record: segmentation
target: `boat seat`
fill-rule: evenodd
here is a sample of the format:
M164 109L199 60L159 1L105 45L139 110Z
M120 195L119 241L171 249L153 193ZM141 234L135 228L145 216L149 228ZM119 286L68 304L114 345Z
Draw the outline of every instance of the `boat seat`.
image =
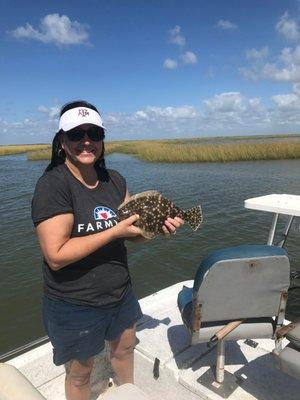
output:
M264 245L243 245L215 251L203 260L195 275L193 288L183 287L178 296L178 305L184 324L188 330L191 345L209 341L223 328L229 326L232 322L241 321L239 325L218 342L217 361L225 358L224 351L225 341L230 340L268 338L274 337L276 331L281 327L283 322L289 284L290 265L286 251L279 247ZM217 372L217 380L220 384L223 379L224 364Z
M287 333L286 337L296 348L300 349L300 323L299 323L295 326L296 327Z
M29 381L18 369L11 365L3 363L0 363L0 400L23 400L27 399L34 400L47 400L40 393Z
M124 384L105 394L103 396L101 399L106 400L149 400L149 397L142 391L136 386L132 384Z
M280 370L297 379L300 379L300 323L285 336L291 343L285 347L282 351L278 352L274 349L273 353L275 357L276 364Z

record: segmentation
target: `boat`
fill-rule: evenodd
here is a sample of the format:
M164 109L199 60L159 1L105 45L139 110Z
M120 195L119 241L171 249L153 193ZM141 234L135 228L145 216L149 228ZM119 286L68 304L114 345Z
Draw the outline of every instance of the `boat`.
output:
M122 394L122 386L105 394L101 394L113 380L113 372L110 367L108 348L96 357L91 380L93 399L113 399L200 400L241 400L298 400L300 395L300 321L292 323L284 318L290 269L288 255L283 248L294 218L300 217L300 196L285 194L273 194L245 200L244 205L247 209L273 213L273 217L266 244L237 246L233 248L218 250L203 260L193 279L177 283L139 300L144 314L137 326L137 343L135 349L135 386L123 385L128 392ZM64 400L64 385L65 371L63 366L57 367L52 363L52 348L46 337L34 343L0 357L0 382L0 397L1 399L1 384L12 385L1 372L1 365L19 372L48 400ZM287 222L278 242L273 243L278 222L282 215L288 216ZM12 372L12 383L15 378Z

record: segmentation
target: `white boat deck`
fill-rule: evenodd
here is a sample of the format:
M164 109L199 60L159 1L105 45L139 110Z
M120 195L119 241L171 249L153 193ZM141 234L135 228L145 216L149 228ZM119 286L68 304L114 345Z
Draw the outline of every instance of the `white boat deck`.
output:
M255 349L241 341L226 343L226 365L225 382L219 389L213 380L212 367L215 363L215 350L208 352L206 344L190 347L188 343L188 335L183 325L177 306L177 294L183 285L192 286L192 280L174 285L145 298L140 301L145 316L138 322L137 331L138 342L135 352L135 383L154 400L172 400L176 399L191 400L220 400L226 398L230 400L299 400L300 382L286 375L277 369L270 353L275 343L271 340L255 340L258 344ZM52 346L48 343L9 361L9 363L17 367L39 390L49 400L64 400L64 367L54 367L52 360ZM102 353L97 358L92 378L94 399L99 398L99 392L104 388L111 373L106 354ZM159 359L159 377L155 379L153 375L154 360Z

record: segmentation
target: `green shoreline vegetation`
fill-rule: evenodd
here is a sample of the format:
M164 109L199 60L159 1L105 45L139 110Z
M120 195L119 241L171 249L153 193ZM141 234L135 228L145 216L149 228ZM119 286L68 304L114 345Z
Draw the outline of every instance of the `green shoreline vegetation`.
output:
M205 162L220 162L285 159L300 159L300 135L270 135L268 136L249 136L198 138L192 139L148 140L105 142L105 148L106 154L118 153L131 155L147 162L182 163ZM51 145L12 145L10 146L0 146L0 155L23 153L27 153L27 157L29 161L44 160L50 160L51 156Z
M33 144L31 145L4 145L0 146L0 156L10 155L26 153L31 152L41 151L50 149L52 147L48 144Z

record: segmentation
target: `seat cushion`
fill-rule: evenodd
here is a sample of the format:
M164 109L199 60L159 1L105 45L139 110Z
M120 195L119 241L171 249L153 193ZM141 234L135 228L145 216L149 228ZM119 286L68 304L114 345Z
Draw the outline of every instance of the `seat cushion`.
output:
M286 336L289 341L297 348L300 349L300 324L298 324L295 328L290 331Z
M296 347L291 344L287 346L277 355L273 352L275 359L277 365L279 369L291 376L297 379L300 379L300 352Z
M8 364L0 363L0 400L23 400L27 399L34 400L47 400L39 392L27 379L18 369L13 366Z
M202 321L218 321L224 319L231 320L262 317L272 317L277 316L282 294L287 292L290 282L289 276L290 268L289 259L283 249L270 246L258 245L246 245L217 251L202 262L196 274L193 290L193 298L197 299L197 304L202 304L201 313Z
M222 249L214 252L207 256L202 262L196 274L194 284L194 290L197 291L201 285L207 271L215 264L220 261L230 260L237 259L248 259L261 257L280 256L287 255L286 251L282 248L274 246L264 245L243 245Z
M268 338L272 338L274 331L274 322L272 318L250 318L245 321L223 338L227 341L231 340L250 339ZM231 320L223 320L225 321L208 322L204 322L201 324L200 333L199 335L193 333L192 340L192 344L195 344L204 342L208 342L211 338L214 335L226 325L231 322L234 322Z
M192 298L193 290L194 289L183 286L182 290L178 293L178 296L177 301L178 307L181 313L183 313L185 308L188 304L192 302Z
M243 323L229 334L227 335L225 340L232 340L258 338L272 338L274 331L274 322L272 318L249 318ZM193 288L183 287L178 296L178 307L181 312L182 320L190 332L192 328L192 302ZM233 320L222 320L218 321L202 322L199 335L197 338L194 334L193 343L205 342L209 340L212 336L226 325Z

